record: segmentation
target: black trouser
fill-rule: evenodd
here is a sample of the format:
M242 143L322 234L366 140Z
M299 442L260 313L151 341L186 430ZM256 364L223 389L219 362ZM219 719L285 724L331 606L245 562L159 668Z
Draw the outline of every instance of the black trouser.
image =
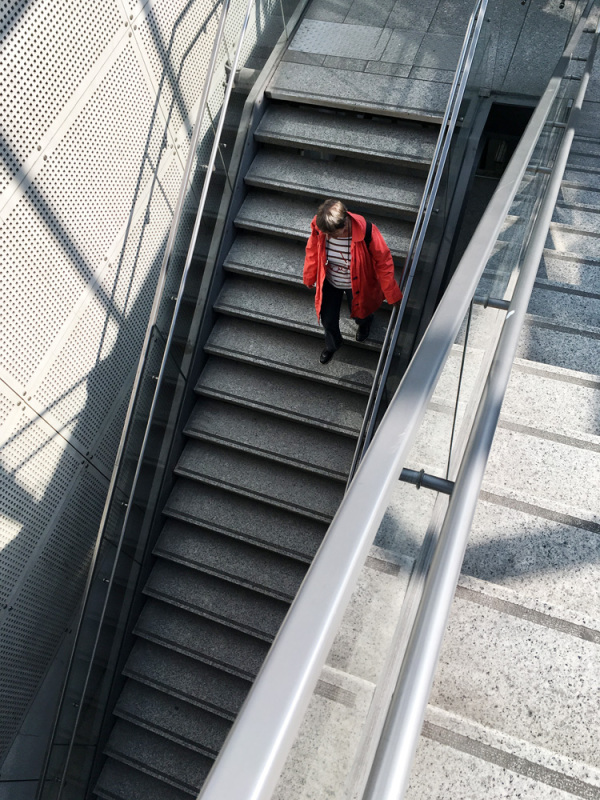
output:
M340 289L335 287L325 278L323 284L321 310L321 322L325 331L325 349L330 352L336 351L342 345L342 338L339 326L339 320L342 300L345 293L347 299L349 310L351 310L352 300L352 289ZM362 319L355 319L360 331L368 333L373 317L373 313L366 318Z

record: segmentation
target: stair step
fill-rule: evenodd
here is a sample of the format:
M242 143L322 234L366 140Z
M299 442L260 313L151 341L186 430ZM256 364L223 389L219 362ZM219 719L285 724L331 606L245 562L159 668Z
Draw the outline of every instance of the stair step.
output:
M155 778L140 771L130 766L110 759L104 766L94 790L95 795L106 800L189 800L189 793L182 791L162 782L158 782Z
M321 430L244 407L205 398L197 401L184 431L187 436L208 440L250 452L254 452L274 460L341 480L346 480L354 452L354 442L347 437Z
M600 240L599 235L572 227L556 223L551 223L545 245L546 249L561 252L575 253L580 257L593 259L598 257Z
M208 361L195 388L199 394L264 411L330 431L356 437L360 430L367 400L363 394L349 393L332 384L322 384L240 362L211 357Z
M528 313L555 321L576 328L580 325L592 326L600 322L600 294L589 293L552 286L536 283L532 293L528 308Z
M583 188L562 183L558 198L558 206L565 206L586 207L598 209L600 206L600 189Z
M241 451L236 451L207 442L189 441L186 445L177 465L176 474L191 478L260 500L326 522L332 519L343 496L344 486L340 482L313 475L296 468L272 462Z
M213 764L213 759L186 748L148 730L141 728L123 720L117 720L109 739L105 752L108 756L142 771L144 773L190 794L195 798Z
M306 573L306 565L271 551L263 550L230 537L175 520L167 520L154 550L156 555L227 580L287 602L292 601Z
M251 543L255 543L279 553L288 554L309 564L319 546L327 528L325 524L234 494L215 487L178 477L163 513L174 518L184 520Z
M327 365L322 365L318 359L324 343L315 337L301 335L295 332L276 330L272 327L245 320L221 317L216 321L205 348L206 352L267 368L277 372L289 373L318 382L326 383L365 394L369 393L377 364L377 353L356 347L342 347Z
M246 184L269 190L296 194L308 197L335 195L349 206L356 205L366 208L391 211L399 218L414 220L418 211L425 184L424 175L402 174L389 168L382 170L380 165L349 159L322 160L300 155L285 149L265 149L258 152L245 177Z
M309 290L304 287L295 287L244 277L230 276L225 283L213 308L220 313L231 316L247 318L263 323L287 329L320 336L322 331L318 323L314 303L314 290ZM383 308L375 314L369 338L362 345L369 349L379 350L384 339L387 326L389 322L389 307ZM355 346L356 324L351 318L347 303L343 302L340 320L340 330L345 340Z
M517 357L532 361L596 375L600 374L600 350L598 346L600 339L600 328L579 325L571 327L547 318L528 315L525 319L517 353Z
M318 66L283 61L279 66L267 89L267 95L275 99L339 108L381 115L427 121L441 122L447 102L450 88L447 84L339 69L335 69L336 79L333 87L330 71Z
M251 684L247 681L177 652L142 639L137 639L124 668L124 674L138 681L199 706L233 721L249 690Z
M288 604L172 562L159 560L155 565L144 588L144 594L185 609L269 642L273 639L288 609Z
M576 208L571 206L557 205L554 210L552 219L554 223L565 225L575 228L579 231L584 232L597 234L600 224L600 208L595 210Z
M268 109L262 119L255 134L257 141L289 147L316 149L343 155L354 154L370 160L417 165L428 167L433 157L439 130L434 127L425 127L419 123L389 118L365 120L353 114L334 112L330 109L312 108L273 103Z
M571 187L587 189L600 189L600 170L596 169L591 169L587 167L577 167L567 164L562 181L563 187Z
M303 286L302 276L305 252L305 243L254 234L238 229L236 237L228 253L224 263L225 269L231 272L246 273L286 283Z
M569 286L589 292L600 293L600 261L580 258L574 253L561 253L545 249L538 272L538 278L543 278L558 284Z
M266 233L306 242L310 233L310 224L317 211L319 204L324 200L326 195L315 195L314 200L293 196L282 197L280 193L263 191L256 189L247 194L234 223L239 227L262 233ZM412 232L412 223L375 214L367 213L367 218L379 228L394 258L402 258L406 256ZM360 211L360 203L355 208L351 207L351 211Z
M168 604L147 599L133 632L138 636L170 648L243 678L254 679L269 649L269 645L261 640Z
M230 729L230 722L185 702L130 679L125 685L114 709L115 716L138 725L210 757L216 757Z

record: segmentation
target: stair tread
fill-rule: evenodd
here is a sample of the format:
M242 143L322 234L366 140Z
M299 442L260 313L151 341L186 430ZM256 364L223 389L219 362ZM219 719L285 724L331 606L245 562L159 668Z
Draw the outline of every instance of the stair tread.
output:
M214 763L211 758L198 753L148 730L135 725L124 720L118 719L111 732L105 752L108 756L140 770L146 774L168 783L184 791L192 792L195 797Z
M250 687L249 682L211 666L170 649L138 638L125 665L124 674L140 682L147 683L158 689L176 696L233 720L244 700Z
M246 587L289 602L293 599L305 575L306 565L282 555L250 545L239 540L175 520L167 520L153 553L164 559L170 559L216 576L220 576Z
M323 105L391 116L441 122L447 102L450 87L446 84L339 69L335 70L335 88L333 88L330 71L318 66L282 61L267 89L267 95L277 100L291 100L314 105Z
M327 365L320 364L319 355L323 348L322 340L295 332L279 330L275 331L273 327L246 320L222 317L216 321L205 347L206 352L288 373L320 382L331 384L365 394L369 393L377 364L378 354L366 349L352 347L342 347Z
M332 113L328 110L306 107L302 108L281 104L273 103L267 110L261 121L254 137L262 142L277 143L290 147L307 147L323 149L330 152L352 153L377 160L401 160L428 166L433 156L439 128L426 128L419 124L389 118L385 120L365 119L349 114Z
M325 523L301 517L296 514L205 484L200 484L184 478L178 478L163 513L246 541L253 542L276 551L289 554L306 562L310 561L319 547L327 527Z
M307 157L285 150L263 149L258 152L245 177L246 184L272 190L296 193L310 197L330 195L334 186L334 194L350 206L356 204L394 211L399 217L414 219L419 207L425 184L425 177L421 175L401 174L389 169L383 171L380 165L337 158L333 160L319 160Z
M305 249L304 242L299 242L251 233L242 229L237 231L236 237L226 257L224 264L225 269L232 271L250 272L254 274L302 286L302 277Z
M294 239L306 243L310 232L310 223L325 195L317 195L314 200L292 195L283 197L279 193L253 189L246 197L235 220L237 226L256 231ZM379 228L393 256L398 258L406 256L412 232L412 222L399 220L377 214L365 213L369 220ZM360 203L355 206L360 213ZM351 211L356 210L350 206Z
M227 488L231 491L254 497L263 501L307 515L326 522L332 519L343 496L344 488L342 483L306 472L295 467L276 463L249 453L234 450L207 442L190 440L185 446L176 468L177 474Z
M217 755L228 733L231 723L218 716L148 686L129 679L124 686L114 710L116 716L142 726L179 743L210 756Z
M109 759L104 765L94 790L97 796L106 800L189 800L189 793L173 787L128 765Z
M144 588L144 593L206 617L222 624L269 641L274 637L288 609L288 603L266 596L245 588L171 562L160 559L155 564Z
M365 396L353 392L349 393L334 384L323 384L239 362L212 357L208 361L196 386L196 391L200 394L255 408L350 436L357 436L360 430L367 400Z
M314 291L301 287L289 286L278 283L270 283L254 278L235 276L230 276L223 286L213 309L223 314L248 318L287 329L320 335L322 329L318 323L314 305ZM383 307L375 315L368 340L362 344L369 349L380 349L389 321L389 307ZM355 340L356 323L351 319L347 304L343 302L340 318L340 330L345 340L353 344Z
M266 642L192 613L149 598L143 608L134 631L136 635L177 650L192 657L245 678L253 679L261 666L269 646Z
M350 438L326 431L321 431L309 426L247 408L207 398L199 398L184 429L185 435L209 440L260 454L296 466L343 480L347 477L354 453L354 443Z

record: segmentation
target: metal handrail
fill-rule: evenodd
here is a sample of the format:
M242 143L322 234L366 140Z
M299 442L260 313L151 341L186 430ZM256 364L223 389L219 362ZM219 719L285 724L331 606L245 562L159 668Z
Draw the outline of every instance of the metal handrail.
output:
M566 127L532 231L515 288L495 351L494 357L479 404L429 570L424 583L422 595L396 688L363 800L398 800L406 790L455 590L458 581L479 494L526 313L546 241L547 233L560 189L577 121L589 80L597 46L599 26L592 45L576 100L570 112Z
M102 516L89 569L82 605L61 693L50 742L54 741L60 713L63 704L87 605L92 579L111 508L118 488L117 480L132 424L154 330L185 202L189 187L197 146L208 104L209 93L225 31L231 0L224 0L214 41L190 143L188 155L167 242L132 391ZM198 209L167 338L130 492L124 503L126 510L115 552L115 556L98 625L97 632L82 692L84 697L88 685L99 636L114 578L118 555L122 547L125 532L128 522L155 413L160 389L166 373L172 343L207 196L218 151L220 138L245 35L255 0L248 0L247 9L227 83L220 116L204 178ZM43 775L47 774L51 744L42 771ZM73 730L78 727L81 710L80 703ZM74 743L72 738L68 748L67 763ZM63 772L59 790L62 790L65 777Z
M393 307L380 354L348 477L347 486L351 483L354 473L372 438L377 413L380 405L404 315L411 287L438 191L463 97L486 11L488 0L477 0L470 17L437 141L411 238L400 281L403 296L400 306Z
M392 496L396 483L486 264L523 177L556 96L562 78L595 0L589 0L573 35L460 262L346 494L239 715L200 794L198 800L221 800L225 797L264 800L270 798L301 723L375 535ZM445 562L436 549L436 558L442 570ZM463 488L468 486L469 476L462 471ZM418 643L426 649L428 639L424 635Z

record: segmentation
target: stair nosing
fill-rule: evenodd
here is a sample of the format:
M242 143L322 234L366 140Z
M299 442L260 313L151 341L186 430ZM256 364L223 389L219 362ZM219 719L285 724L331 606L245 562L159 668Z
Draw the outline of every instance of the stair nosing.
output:
M175 689L170 685L155 681L130 668L126 665L123 670L122 674L136 681L149 687L168 694L173 697L176 697L194 706L232 722L233 722L238 714L232 713L218 706L210 704L206 702L200 702L195 698L185 694Z
M289 375L302 375L305 379L348 390L367 397L370 393L370 387L351 384L340 379L329 378L325 372L309 372L308 370L282 364L282 362L267 359L263 356L247 356L236 350L226 348L221 345L216 346L208 342L204 349L207 353L246 364L257 365L281 373Z
M310 416L304 416L296 412L289 412L276 407L240 398L225 391L196 386L195 390L196 394L214 399L220 399L226 402L271 413L279 417L309 424L317 428L336 432L354 439L358 438L359 430L355 429L337 427L333 427L333 423L329 423L323 420L316 420Z
M251 681L255 681L256 675L250 672L242 672L241 669L225 662L220 661L196 650L192 650L184 647L170 640L146 631L142 628L136 626L133 632L139 638L167 648L181 654L189 657L215 668L218 668L236 677Z
M222 437L216 434L211 434L194 430L186 427L183 432L186 436L194 440L210 442L238 451L258 456L267 460L299 469L307 473L332 479L345 483L348 477L348 473L335 472L324 467L317 467L311 464L262 449L258 447Z
M119 718L143 728L187 748L210 758L213 760L217 757L218 752L177 737L168 730L148 722L142 718L121 709L116 705L112 713Z
M247 535L243 535L236 531L229 530L221 526L215 524L211 524L204 520L200 521L196 518L188 516L181 512L166 508L163 512L164 516L191 524L196 527L205 528L214 532L252 545L259 546L266 550L282 555L291 557L306 564L312 563L313 557L298 552L276 547L270 543L266 543L262 540L253 538Z
M103 752L107 757L131 767L145 774L154 779L162 782L184 792L194 798L198 796L199 789L191 786L190 784L178 782L164 773L153 769L142 762L123 754L119 751L111 747L110 742L108 742ZM214 761L216 757L210 756L211 760ZM180 741L175 743L182 746ZM170 737L165 737L173 741ZM157 733L155 730L151 732Z
M238 495L262 502L265 504L279 508L319 522L323 522L329 524L334 516L320 514L305 508L281 501L275 500L270 496L261 494L247 489L242 490L235 484L230 484L223 480L219 480L195 473L181 467L177 466L174 471L183 477L208 485L225 490Z
M189 613L208 619L225 627L234 629L244 634L268 643L272 643L275 635L268 634L248 627L242 623L238 623L227 617L221 617L199 606L193 606L175 598L168 594L153 589L146 586L143 590L144 595L174 607L184 610Z
M177 555L157 546L152 553L163 559L186 567L198 572L204 573L228 583L259 593L264 596L272 598L290 604L293 600L296 594L284 594L258 583L254 583L231 574L198 563Z

